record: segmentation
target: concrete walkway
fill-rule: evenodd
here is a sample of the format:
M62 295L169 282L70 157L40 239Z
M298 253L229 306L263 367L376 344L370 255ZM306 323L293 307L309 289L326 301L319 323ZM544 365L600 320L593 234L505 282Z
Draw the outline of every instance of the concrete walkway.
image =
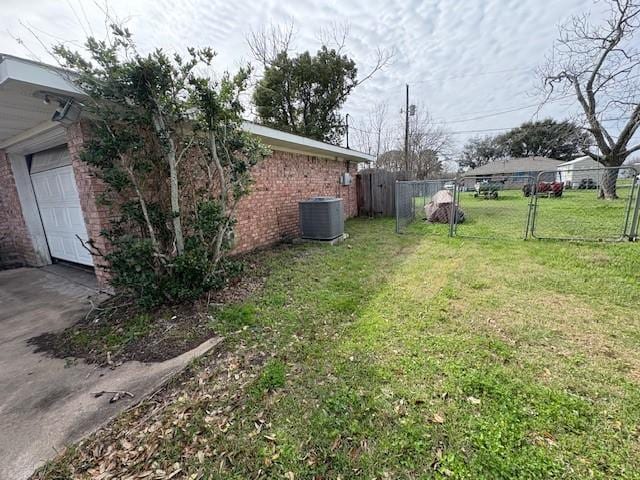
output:
M113 370L98 368L80 361L74 363L34 353L34 347L27 345L28 338L70 326L89 310L89 298L97 296L94 277L90 273L59 266L53 266L43 269L21 269L0 271L0 480L18 480L28 478L35 469L53 456L65 446L86 436L120 412L150 393L161 383L186 366L190 360L204 353L221 340L213 338L199 347L174 359L160 363L148 364L128 362ZM125 390L135 394L135 399L126 398L110 405L108 394L95 399L94 393L103 390L112 391Z

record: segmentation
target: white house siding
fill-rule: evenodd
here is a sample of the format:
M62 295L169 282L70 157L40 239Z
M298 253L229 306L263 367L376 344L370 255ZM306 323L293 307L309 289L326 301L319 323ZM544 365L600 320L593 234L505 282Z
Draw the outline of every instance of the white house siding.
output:
M557 171L556 180L569 184L575 188L584 180L592 179L598 186L601 182L603 170L603 166L599 163L589 157L582 157L570 162L567 162L558 166Z

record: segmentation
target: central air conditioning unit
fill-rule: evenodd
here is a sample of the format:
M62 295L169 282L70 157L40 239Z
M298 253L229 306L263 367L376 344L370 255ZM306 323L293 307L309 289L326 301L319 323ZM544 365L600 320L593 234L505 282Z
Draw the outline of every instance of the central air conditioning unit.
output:
M314 197L309 199L299 202L299 209L300 223L302 234L302 238L316 240L332 240L344 235L344 227L343 204L342 199L334 197Z

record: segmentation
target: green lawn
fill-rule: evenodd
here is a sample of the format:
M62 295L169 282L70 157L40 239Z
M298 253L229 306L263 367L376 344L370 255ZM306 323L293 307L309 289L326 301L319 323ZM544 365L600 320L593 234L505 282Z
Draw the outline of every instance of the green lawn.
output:
M336 247L309 245L280 250L268 256L271 269L263 291L242 304L212 311L214 329L226 333L225 350L195 363L187 376L176 382L160 397L124 415L108 429L71 450L41 472L39 478L89 478L104 470L117 478L151 471L149 478L173 478L384 479L461 478L469 479L640 478L640 251L637 244L596 244L479 240L426 235L395 235L393 219L348 221L349 241Z
M620 199L609 201L604 201L597 198L598 190L566 190L560 198L539 197L537 201L537 209L533 234L535 238L544 238L608 240L616 240L622 237L627 219L627 210L632 190L630 184L621 182L617 190ZM530 199L524 196L520 190L504 190L499 192L498 199L475 198L472 191L460 193L459 204L465 214L465 221L457 226L456 235L462 237L494 238L499 239L523 239L527 223ZM407 228L408 232L414 232L443 235L448 235L448 225L412 225ZM414 200L417 219L422 223L424 199L419 197ZM637 199L637 190L633 195Z

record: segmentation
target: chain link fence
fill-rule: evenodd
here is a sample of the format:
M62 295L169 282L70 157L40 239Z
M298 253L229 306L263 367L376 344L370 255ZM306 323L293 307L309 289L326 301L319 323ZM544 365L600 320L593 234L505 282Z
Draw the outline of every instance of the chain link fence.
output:
M538 176L524 175L495 175L484 181L460 178L456 179L397 182L395 194L396 233L404 233L411 230L417 233L493 239L548 239L586 241L610 241L637 240L640 227L640 166L624 166L615 168L577 168L573 170L539 172ZM440 204L441 214L428 221L425 206L436 203L442 198L441 194L432 202L434 195L443 189L450 193L448 207Z
M439 191L444 190L449 190L453 193L455 183L455 179L439 179L435 180L397 181L395 191L396 233L405 233L409 225L416 220L423 220L426 218L425 213L425 206L430 202L433 195ZM435 228L430 228L428 233L449 234L449 225L439 225Z
M567 240L616 241L636 238L638 229L639 191L638 171L632 166L609 168L586 168L557 172L555 182L551 184L538 180L534 197L531 229L531 238ZM559 194L554 194L552 187L559 186Z
M495 175L490 179L478 181L463 178L457 181L454 200L464 214L464 222L458 222L455 217L451 230L452 236L476 238L517 239L526 239L528 234L531 208L529 194L532 190L535 180L534 176L524 175Z

